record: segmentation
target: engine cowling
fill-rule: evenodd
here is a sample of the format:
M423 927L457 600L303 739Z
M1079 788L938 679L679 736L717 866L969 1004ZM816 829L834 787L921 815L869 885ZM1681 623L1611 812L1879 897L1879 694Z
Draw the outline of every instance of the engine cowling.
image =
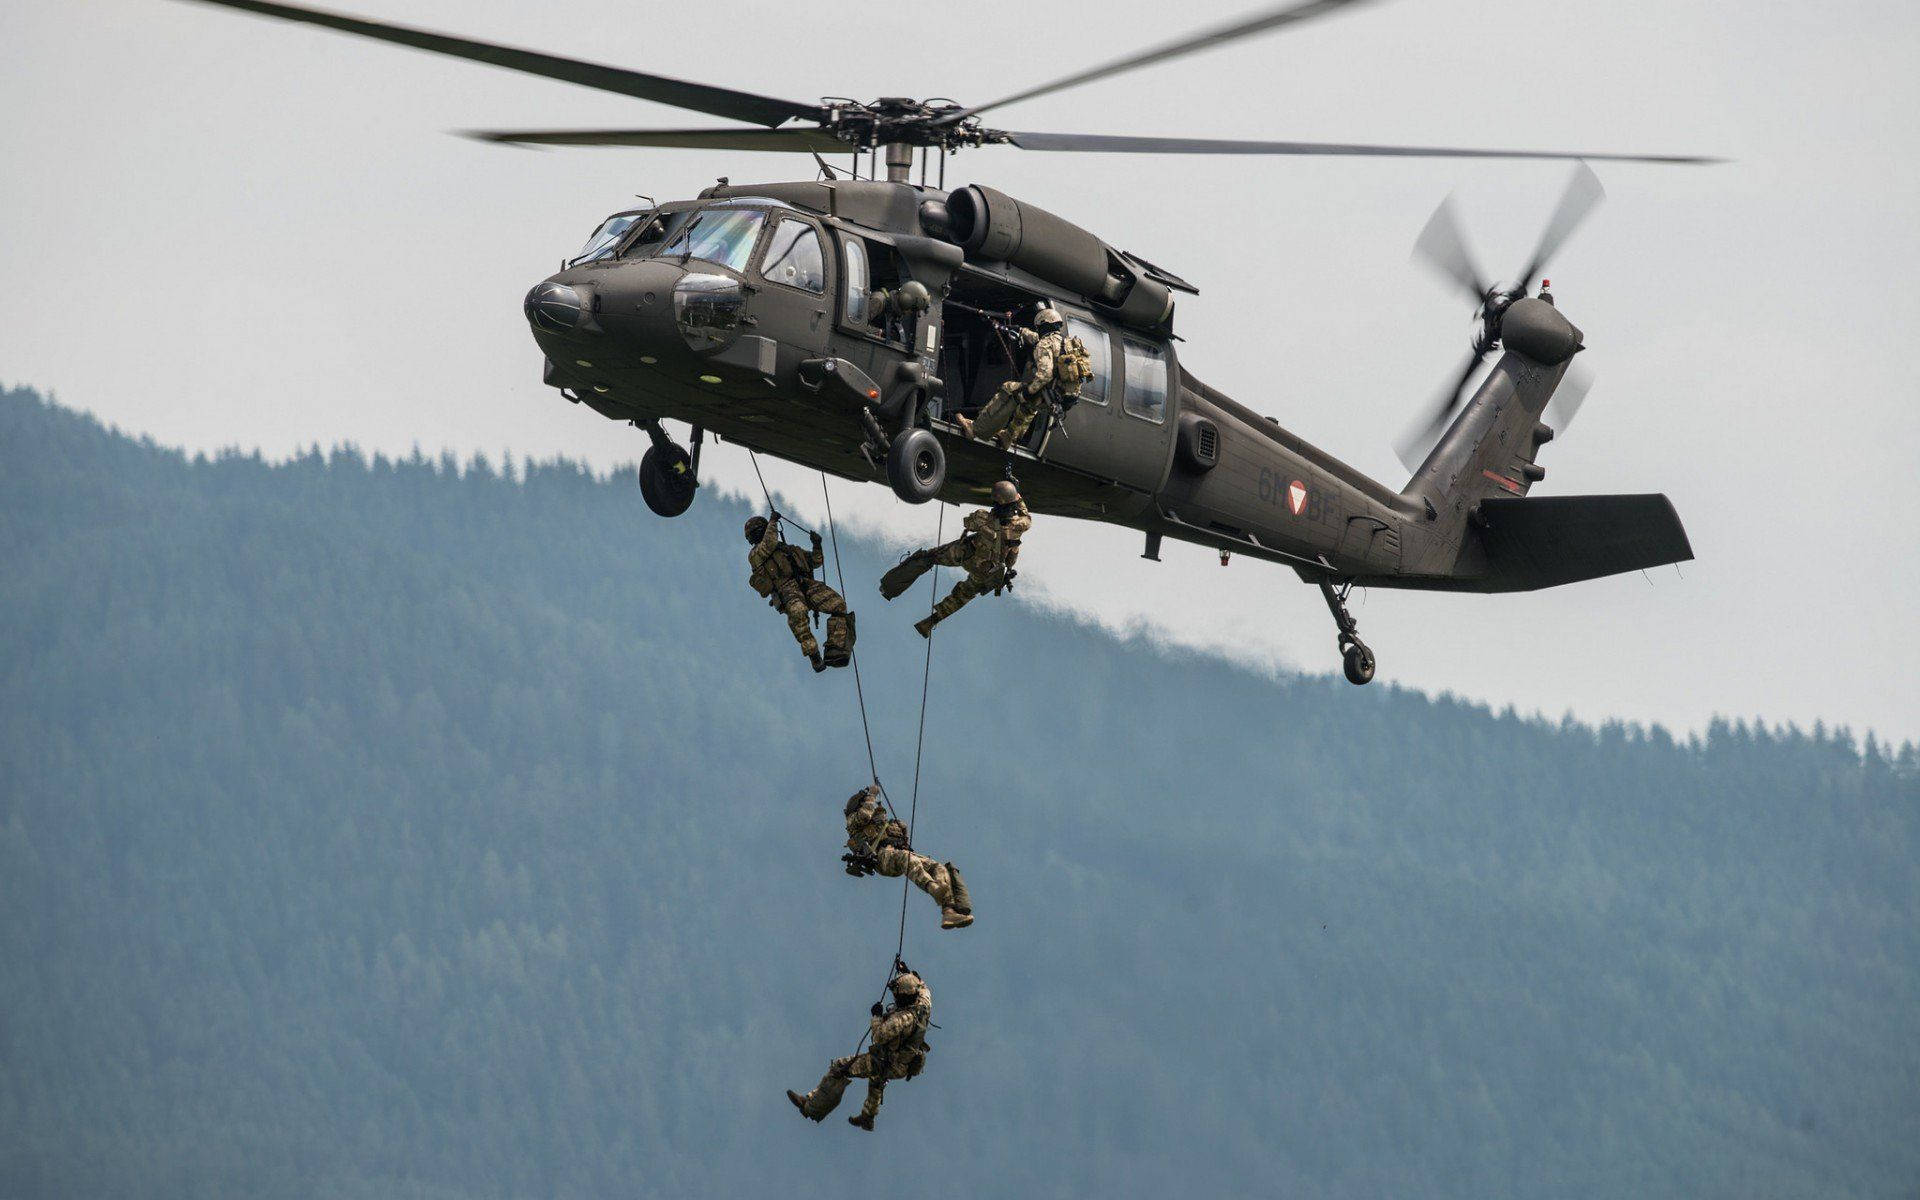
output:
M1071 222L984 185L970 185L950 193L936 222L928 222L923 209L923 224L962 247L971 258L1015 266L1049 283L1084 297L1121 324L1149 331L1164 331L1171 321L1173 303L1171 290L1156 279L1149 278L1100 239Z

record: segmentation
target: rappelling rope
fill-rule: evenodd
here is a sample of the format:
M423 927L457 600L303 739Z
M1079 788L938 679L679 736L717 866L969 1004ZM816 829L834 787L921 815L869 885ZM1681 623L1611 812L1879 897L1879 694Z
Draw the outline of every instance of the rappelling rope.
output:
M908 841L910 847L917 815L917 805L924 746L924 735L929 693L934 630L931 626L928 631L916 748L914 773L908 822ZM903 953L906 912L910 880L904 875L898 938L895 958L899 959ZM931 573L929 617L937 605L938 597L939 565L936 561ZM939 513L934 546L943 544L944 526L944 503Z

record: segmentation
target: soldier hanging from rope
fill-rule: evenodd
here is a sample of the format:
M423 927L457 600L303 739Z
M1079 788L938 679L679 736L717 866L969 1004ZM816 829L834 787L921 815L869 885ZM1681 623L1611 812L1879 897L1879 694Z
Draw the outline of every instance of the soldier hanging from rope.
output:
M868 1088L860 1114L849 1118L849 1124L871 1132L883 1098L887 1081L912 1079L922 1071L929 1049L925 1037L931 1018L931 994L923 980L896 957L893 976L887 984L894 1004L885 1010L878 1001L871 1006L870 1047L863 1053L833 1060L819 1084L805 1096L790 1090L785 1094L804 1117L819 1123L835 1109L852 1079L867 1079Z
M936 565L963 568L966 574L928 616L914 625L922 637L930 637L933 627L985 591L997 594L1012 586L1022 536L1031 528L1032 518L1013 481L1004 479L993 485L993 508L975 510L964 519L965 533L959 538L934 548L916 551L883 575L879 589L889 601L905 592L921 575Z
M744 533L749 544L750 585L774 607L785 613L794 636L816 672L849 664L855 639L854 614L848 610L841 595L824 582L813 578L813 571L825 565L820 534L811 533L811 549L805 551L782 540L776 513L775 522L757 515L746 521ZM811 613L828 613L824 658L808 622Z
M993 441L1003 449L1008 449L1025 437L1035 418L1047 407L1059 415L1077 402L1080 388L1091 372L1091 358L1082 340L1066 332L1065 323L1058 311L1043 303L1036 309L1032 328L1012 329L1023 348L1030 348L1027 368L1020 378L1008 381L974 419L956 415L956 422L967 437Z
M848 874L857 878L876 873L889 878L905 877L929 896L940 908L942 929L958 929L970 925L974 919L969 893L960 873L952 863L943 863L912 850L906 825L886 811L878 785L871 785L850 797L844 809L849 853L842 856Z

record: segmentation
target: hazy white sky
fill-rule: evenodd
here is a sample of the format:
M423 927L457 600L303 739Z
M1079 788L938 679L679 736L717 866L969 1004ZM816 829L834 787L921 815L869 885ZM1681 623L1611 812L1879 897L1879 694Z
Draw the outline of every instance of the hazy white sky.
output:
M1895 0L1838 4L1406 0L1383 3L994 114L1006 128L1726 154L1739 161L1712 169L1597 165L1610 197L1552 269L1561 306L1586 330L1598 382L1576 426L1544 452L1545 494L1665 490L1684 518L1699 560L1683 567L1508 598L1373 592L1356 611L1386 680L1530 709L1698 725L1715 713L1871 727L1896 739L1920 735L1918 390L1907 354L1919 325L1920 8ZM0 381L31 384L162 442L286 450L312 442L573 455L606 467L638 457L644 439L544 389L519 298L635 192L686 197L721 173L738 180L807 177L804 158L666 150L525 151L474 144L443 132L472 126L719 125L695 114L175 0L9 0L0 19ZM996 148L957 159L947 180L992 182L1180 272L1203 290L1181 304L1182 360L1200 376L1398 488L1390 437L1442 382L1464 347L1466 308L1407 260L1414 234L1451 190L1490 273L1517 270L1566 174L1561 165L1328 159L1242 160L1034 154ZM824 94L949 96L977 102L1246 10L1238 0L1036 6L999 0L956 5L352 0L362 14L808 101ZM1333 628L1317 594L1281 569L1170 545L1161 564L1142 563L1132 534L1043 519L1023 561L1021 601L1070 606L1108 624L1311 670L1336 669ZM848 517L902 541L931 534L935 511L900 506L882 486L835 485ZM720 487L752 487L743 451L724 446L705 460ZM771 474L809 513L818 479L784 467Z

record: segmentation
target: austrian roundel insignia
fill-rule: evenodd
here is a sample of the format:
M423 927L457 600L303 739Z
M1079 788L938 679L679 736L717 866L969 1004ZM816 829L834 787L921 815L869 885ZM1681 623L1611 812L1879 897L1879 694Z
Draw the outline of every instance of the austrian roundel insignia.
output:
M1287 492L1288 504L1293 515L1297 516L1301 514L1307 501L1308 492L1306 487L1300 480L1294 480L1289 483Z

